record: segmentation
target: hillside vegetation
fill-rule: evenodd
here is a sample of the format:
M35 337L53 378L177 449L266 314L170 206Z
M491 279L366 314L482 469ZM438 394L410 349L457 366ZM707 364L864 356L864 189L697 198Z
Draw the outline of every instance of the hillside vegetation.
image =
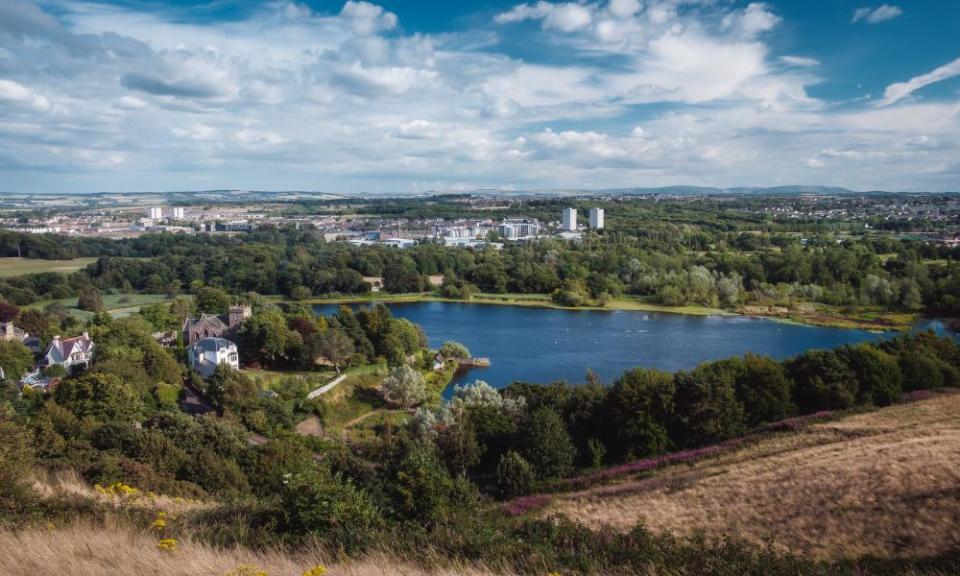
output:
M810 426L797 434L774 436L716 458L669 468L656 473L557 497L546 513L560 513L590 525L629 530L640 522L655 532L689 535L701 530L710 535L734 535L760 545L770 543L793 552L829 560L864 557L932 557L960 547L960 437L960 393L941 393L924 400Z

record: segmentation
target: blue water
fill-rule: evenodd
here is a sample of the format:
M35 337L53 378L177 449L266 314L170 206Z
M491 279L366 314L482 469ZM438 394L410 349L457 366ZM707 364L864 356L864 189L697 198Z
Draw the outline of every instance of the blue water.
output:
M572 383L583 382L588 367L598 373L604 383L609 383L627 370L637 367L648 367L671 371L692 368L701 362L725 358L750 352L783 359L813 348L828 349L847 344L884 338L882 334L859 330L803 326L740 316L695 316L615 310L607 311L574 311L539 308L439 302L389 304L392 313L420 325L435 348L450 339L467 345L473 355L491 358L491 367L474 368L457 375L452 383L459 384L481 379L500 389L514 381L544 383L562 379ZM329 315L336 311L337 305L315 306L316 313ZM943 323L933 322L922 325L944 334Z

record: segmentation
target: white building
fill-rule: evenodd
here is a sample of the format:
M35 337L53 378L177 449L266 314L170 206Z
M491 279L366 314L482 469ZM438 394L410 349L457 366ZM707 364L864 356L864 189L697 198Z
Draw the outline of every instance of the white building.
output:
M223 338L213 337L206 337L197 341L188 348L188 363L190 367L198 372L205 378L211 376L220 364L225 364L235 369L239 369L239 358L236 344Z
M562 221L562 229L568 231L577 231L577 212L575 208L566 208L563 210Z
M171 217L175 219L183 219L185 215L185 211L184 207L173 207Z
M150 219L157 220L163 218L163 212L162 207L150 207L148 216Z
M540 232L541 227L538 220L530 218L524 218L520 219L504 219L497 228L499 235L506 239L515 240L536 237Z
M590 209L589 213L589 217L590 227L593 229L604 229L604 209L595 207Z
M46 366L59 365L64 367L70 374L77 366L88 367L93 357L95 345L88 333L84 332L81 336L65 339L55 335L53 340L44 352L42 363Z

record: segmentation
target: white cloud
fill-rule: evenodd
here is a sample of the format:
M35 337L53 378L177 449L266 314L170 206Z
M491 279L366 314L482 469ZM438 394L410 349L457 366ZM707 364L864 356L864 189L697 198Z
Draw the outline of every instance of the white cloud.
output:
M515 23L530 20L540 20L545 29L554 29L564 32L571 32L583 29L590 25L593 19L591 8L583 5L570 2L557 4L545 1L541 1L535 4L523 4L515 6L509 11L497 14L494 21L501 24Z
M885 89L884 96L876 105L881 107L888 106L897 102L909 96L914 92L922 88L931 84L955 77L960 75L960 57L951 62L937 68L931 72L914 77L905 82L891 84Z
M863 7L856 9L852 18L853 23L864 21L874 24L890 20L902 15L903 12L901 8L895 5L885 4L875 8L869 7Z
M34 109L41 111L46 111L50 109L50 104L46 97L38 94L26 86L10 80L0 79L0 103L5 102Z
M739 34L745 37L751 38L773 29L780 23L781 19L770 11L769 5L763 3L751 3L742 11L729 13L723 20L723 27L734 30Z
M780 61L787 65L806 68L810 68L820 66L821 62L815 58L789 55L784 55L779 58Z

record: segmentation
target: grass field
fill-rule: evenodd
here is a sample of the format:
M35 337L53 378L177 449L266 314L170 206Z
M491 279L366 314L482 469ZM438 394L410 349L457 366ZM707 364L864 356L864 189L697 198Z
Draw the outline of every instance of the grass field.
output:
M31 259L11 257L0 258L0 278L3 278L27 274L48 272L69 273L74 272L96 262L98 258L81 258L69 260L53 260Z
M168 300L166 296L157 294L105 294L101 296L105 309L115 318L120 318L138 312L140 307ZM56 300L46 300L27 305L27 309L33 308L42 309L51 304L59 304L65 307L69 313L84 321L92 318L94 314L88 311L77 309L77 297L73 297ZM187 295L182 297L191 298Z
M555 497L545 513L560 513L591 525L627 530L640 521L653 531L687 535L700 531L712 536L733 535L759 545L769 544L822 559L858 558L869 555L882 558L932 556L960 548L960 435L960 393L942 393L932 398L811 426L797 433L772 437L717 458L672 467L653 474Z

